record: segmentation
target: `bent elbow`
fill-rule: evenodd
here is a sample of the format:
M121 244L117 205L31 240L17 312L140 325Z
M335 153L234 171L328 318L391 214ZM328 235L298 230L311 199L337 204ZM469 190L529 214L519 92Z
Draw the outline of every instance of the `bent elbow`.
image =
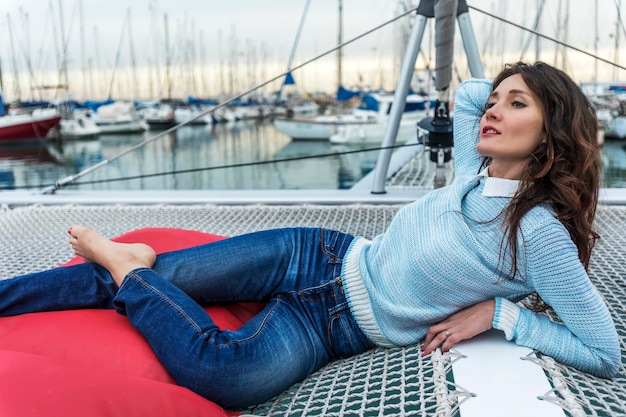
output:
M622 368L621 355L618 356L618 357L611 361L607 363L607 369L606 376L603 376L603 377L611 379L615 377L620 372Z
M604 355L600 358L600 362L598 367L591 370L589 372L594 375L602 378L611 379L615 377L622 370L621 353L618 348L617 354L612 354Z

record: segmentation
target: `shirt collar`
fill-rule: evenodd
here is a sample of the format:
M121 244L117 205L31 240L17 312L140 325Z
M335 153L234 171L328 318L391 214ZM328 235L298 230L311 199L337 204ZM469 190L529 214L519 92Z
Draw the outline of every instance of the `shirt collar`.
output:
M486 177L482 195L488 197L512 197L516 192L518 188L519 184L519 180L513 180L495 177L490 177L488 173L488 168L486 168L478 175L481 176Z

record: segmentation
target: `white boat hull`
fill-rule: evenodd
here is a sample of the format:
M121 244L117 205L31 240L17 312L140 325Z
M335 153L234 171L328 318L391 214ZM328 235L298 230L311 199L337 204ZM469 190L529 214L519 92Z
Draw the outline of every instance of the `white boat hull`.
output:
M97 121L96 123L102 134L113 133L133 133L142 132L148 130L146 123L141 120L134 120L130 121Z
M204 110L198 110L187 108L177 108L174 112L174 116L176 124L185 123L196 125L212 125L212 118L210 114L205 114L201 115Z
M327 141L333 133L336 133L338 122L330 122L318 121L315 119L308 120L302 119L275 119L274 124L277 129L294 140L314 140Z
M368 94L359 108L353 109L351 113L345 114L319 116L310 119L302 118L279 118L274 121L274 125L283 133L295 140L329 140L333 143L342 144L365 144L381 142L389 119L389 115L394 97L392 95ZM418 95L408 95L398 134L398 142L405 141L410 138L417 136L417 130L416 123L427 115L430 103L426 97ZM368 102L364 101L369 98Z
M94 137L100 134L101 130L91 118L81 116L68 119L62 119L60 123L60 136L64 138L85 138Z
M337 127L337 132L330 136L330 142L336 144L360 145L381 144L384 138L385 132L387 127L386 123L372 123L374 124L351 125L345 125ZM396 143L402 143L417 136L418 129L417 124L420 119L411 118L408 120L402 120L398 128L396 139Z
M6 115L0 116L0 142L8 142L26 139L42 139L48 136L49 131L57 126L61 119L61 117L55 109L44 109L42 110L36 110L31 114L22 114Z
M99 107L93 119L100 130L102 134L111 133L131 133L142 132L148 130L148 126L146 122L139 117L132 102L115 102L111 104Z

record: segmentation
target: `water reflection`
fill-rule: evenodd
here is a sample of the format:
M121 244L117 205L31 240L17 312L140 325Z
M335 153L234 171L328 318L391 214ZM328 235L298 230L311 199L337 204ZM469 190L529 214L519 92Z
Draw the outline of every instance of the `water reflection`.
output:
M603 187L610 188L626 188L626 141L606 141L603 146L602 154L603 174Z
M55 154L51 153L45 142L37 140L31 141L24 141L16 143L5 143L0 146L0 188L13 188L17 184L32 184L34 178L41 177L41 172L50 169L58 169L61 165L61 161L59 161Z
M36 142L20 145L0 146L0 189L42 189L60 179L75 174L106 160L111 161L78 180L79 185L71 185L68 189L99 190L131 190L152 189L156 190L219 189L348 189L375 167L378 151L335 155L340 152L365 149L332 144L322 141L293 141L275 129L271 122L248 122L210 126L189 126L183 127L121 157L117 156L157 133L105 135L89 140L75 140L60 142ZM602 157L605 172L604 187L626 187L626 141L605 142ZM323 154L334 154L323 158L303 159L296 158ZM283 162L263 164L257 162L291 159Z
M270 122L240 122L236 123L211 126L186 126L156 139L148 144L120 157L126 151L158 133L103 135L95 139L39 143L33 152L48 153L54 164L35 158L19 161L0 156L4 164L0 182L1 188L43 188L52 184L57 180L78 173L103 161L110 161L98 169L84 176L68 188L90 190L145 189L326 189L347 188L362 177L362 169L353 167L354 157L332 156L316 159L304 159L265 164L259 162L302 157L336 152L328 142L295 142L276 130Z

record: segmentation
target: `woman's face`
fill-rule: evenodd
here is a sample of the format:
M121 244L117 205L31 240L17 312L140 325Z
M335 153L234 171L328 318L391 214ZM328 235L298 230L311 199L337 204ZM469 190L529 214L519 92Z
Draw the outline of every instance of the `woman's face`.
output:
M480 120L480 137L477 146L478 153L484 156L493 158L489 171L490 176L513 179L519 179L533 153L541 143L545 141L543 131L543 112L542 105L539 99L528 87L520 74L515 74L503 80L489 97L485 113Z

